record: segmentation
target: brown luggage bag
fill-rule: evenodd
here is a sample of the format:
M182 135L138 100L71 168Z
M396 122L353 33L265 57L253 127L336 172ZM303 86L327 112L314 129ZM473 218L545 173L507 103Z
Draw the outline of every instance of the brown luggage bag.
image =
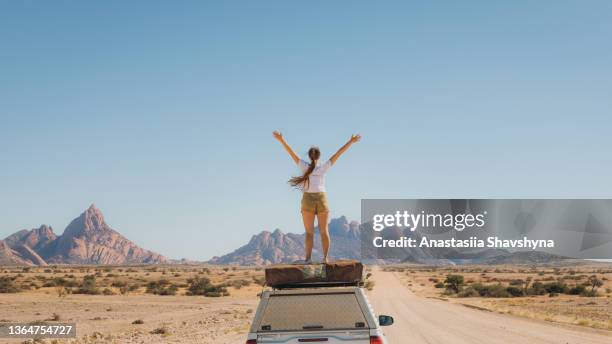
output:
M341 260L330 263L316 264L287 264L270 266L265 269L266 284L272 287L319 283L337 283L356 284L362 281L364 268L361 262L354 260Z

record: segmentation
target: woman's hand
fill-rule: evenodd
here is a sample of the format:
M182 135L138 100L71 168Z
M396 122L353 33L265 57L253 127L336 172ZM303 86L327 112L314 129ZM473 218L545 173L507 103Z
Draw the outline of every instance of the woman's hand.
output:
M283 140L282 133L281 133L278 131L273 131L273 134L274 138L278 140L278 141L282 141Z
M283 134L278 131L273 131L273 134L274 138L278 140L283 146L287 152L291 157L293 161L297 164L299 163L299 158L295 152L292 149L285 141L282 135Z
M330 161L334 164L335 164L338 158L353 144L361 140L361 135L357 134L353 134L346 144L340 148L331 158L330 156Z

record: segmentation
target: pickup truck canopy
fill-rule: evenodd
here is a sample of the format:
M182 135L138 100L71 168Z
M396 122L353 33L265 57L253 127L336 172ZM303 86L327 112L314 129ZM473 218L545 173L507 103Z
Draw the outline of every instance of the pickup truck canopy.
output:
M298 331L352 330L365 330L374 325L367 315L369 308L363 299L359 288L329 288L325 289L265 292L252 329L256 333Z

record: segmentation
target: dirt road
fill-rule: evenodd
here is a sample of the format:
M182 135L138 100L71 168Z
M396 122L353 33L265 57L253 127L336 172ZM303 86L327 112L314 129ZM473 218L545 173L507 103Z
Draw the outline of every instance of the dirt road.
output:
M439 300L418 297L404 287L392 272L383 272L379 270L374 272L376 286L369 296L375 310L379 314L393 315L396 324L385 328L385 332L391 343L429 343L433 344L494 343L528 343L532 344L543 343L583 344L588 343L612 343L612 334L608 331L600 331L539 321L473 309Z

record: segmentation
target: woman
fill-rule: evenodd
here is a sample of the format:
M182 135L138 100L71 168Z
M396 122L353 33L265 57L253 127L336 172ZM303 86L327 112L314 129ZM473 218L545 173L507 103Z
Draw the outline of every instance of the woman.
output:
M326 195L325 184L325 175L329 169L350 146L361 139L361 135L352 135L348 142L344 145L326 162L322 164L319 163L320 151L318 147L311 147L308 152L310 163L301 160L284 139L280 132L274 130L273 135L280 142L291 157L301 170L302 175L293 177L288 181L290 185L303 191L303 196L301 202L301 209L303 221L306 233L305 242L305 263L311 263L315 224L315 215L317 218L323 250L324 262L327 263L330 244L328 229L328 223L329 209Z

